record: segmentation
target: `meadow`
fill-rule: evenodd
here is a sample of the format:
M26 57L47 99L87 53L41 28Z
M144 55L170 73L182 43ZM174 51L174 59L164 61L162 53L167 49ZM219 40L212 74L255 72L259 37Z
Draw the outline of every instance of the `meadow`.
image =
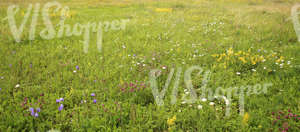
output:
M43 20L42 15L37 16L36 32L31 35L34 13L30 14L22 32L18 43L11 29L8 16L8 8L12 5L18 5L20 9L14 15L18 28L26 16L29 4L33 5L32 10L36 9L35 4L40 2L40 12L48 0L0 0L0 132L25 131L170 131L203 132L210 131L243 132L247 131L294 132L300 131L300 44L291 19L291 9L299 0L57 0L61 5L70 7L69 13L63 14L65 19L64 23L70 25L72 33L68 35L66 31L59 35L60 23L62 19L61 13L51 9L49 15L54 28L55 38L40 34L47 26ZM220 87L224 89L250 87L242 96L231 95L230 103L230 115L226 114L227 101L212 97L201 98L203 84L213 91ZM156 68L160 75L155 80L161 92L169 77L170 73L174 72L174 76L165 92L162 105L158 105L153 90L150 72ZM87 24L97 22L97 28L103 26L102 35L100 40L98 32L91 27L89 38L85 40L85 32L76 32L76 24ZM196 70L191 73L191 83L186 80L184 75L187 70L194 66L201 67L204 72L198 75ZM184 98L190 96L189 86L195 89L198 100L191 103L185 102ZM205 84L204 71L209 71L210 75ZM173 86L178 86L177 95L173 96ZM84 44L88 39L89 46ZM173 102L175 96L177 101ZM98 45L101 39L101 46ZM244 109L240 109L241 104ZM268 84L267 88L263 87Z

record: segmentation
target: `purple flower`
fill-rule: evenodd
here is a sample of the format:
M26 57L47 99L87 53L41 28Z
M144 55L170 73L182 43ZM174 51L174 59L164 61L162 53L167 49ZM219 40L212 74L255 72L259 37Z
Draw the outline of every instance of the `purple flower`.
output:
M37 117L38 117L38 113L35 113L34 116Z
M2 89L3 88L0 88L0 92Z
M30 107L29 110L31 111L31 115L34 116L35 112L34 113L34 108Z
M40 108L36 108L36 111L39 112L40 112Z
M91 93L91 97L92 95L94 98L95 94L96 93Z
M64 98L59 98L61 99L56 99L56 103L60 103L60 102L64 101Z
M97 103L97 100L95 99L92 101L95 103Z
M62 105L64 104L60 104L59 108L58 109L60 112L62 110L64 106Z
M77 64L76 69L79 70L79 66Z

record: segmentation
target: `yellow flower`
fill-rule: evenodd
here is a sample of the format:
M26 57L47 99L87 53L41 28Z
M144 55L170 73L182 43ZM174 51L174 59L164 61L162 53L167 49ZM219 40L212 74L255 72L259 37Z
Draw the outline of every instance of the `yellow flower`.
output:
M222 54L217 60L217 62L221 61L222 59Z
M283 56L279 56L281 57L277 60L275 61L278 63L284 60L284 57Z
M240 59L243 63L247 63L247 62L244 57L239 57L239 61Z
M171 118L172 119L168 118L167 123L170 127L171 126L175 124L176 119L176 115L175 115Z
M254 57L251 57L251 62L254 66L256 64L256 60L254 60Z
M214 54L210 56L214 57L218 57L220 55L216 54Z
M242 51L240 51L234 54L237 56L238 56L242 54Z
M227 50L227 53L229 56L233 54L233 52L232 48L229 48L229 50Z
M244 125L247 125L248 123L249 118L249 114L246 112L243 117L243 121L242 121Z
M156 8L155 11L158 12L172 12L172 8Z

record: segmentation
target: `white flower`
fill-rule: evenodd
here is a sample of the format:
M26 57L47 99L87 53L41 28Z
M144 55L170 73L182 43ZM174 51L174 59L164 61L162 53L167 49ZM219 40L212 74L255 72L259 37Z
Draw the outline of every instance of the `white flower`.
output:
M242 74L240 72L236 72L237 76L238 75Z
M254 72L256 72L256 70L254 69L251 70Z
M202 98L201 101L206 102L208 100L206 98Z
M262 68L265 69L266 69L266 67Z
M214 102L210 102L209 105L213 106L215 103Z
M75 70L72 72L76 73L78 71Z
M197 107L199 110L203 108L203 106L202 105L198 105L198 107Z
M289 61L287 63L289 66L291 62Z
M187 102L183 101L182 104L185 104Z
M125 49L127 47L124 45L122 45L122 48Z
M14 87L17 88L21 86L18 84Z
M146 65L147 64L143 64L144 68Z
M166 69L165 65L164 67L163 65L162 69Z

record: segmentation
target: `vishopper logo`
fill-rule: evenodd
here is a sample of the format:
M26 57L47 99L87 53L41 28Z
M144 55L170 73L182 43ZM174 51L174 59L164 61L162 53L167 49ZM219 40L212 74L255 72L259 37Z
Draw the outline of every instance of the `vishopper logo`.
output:
M189 68L184 72L184 82L186 86L187 90L185 90L185 93L182 98L183 103L188 103L190 104L195 103L198 101L207 100L207 99L211 101L215 99L222 99L225 101L226 107L225 115L228 116L230 115L232 98L237 95L239 99L238 101L240 115L244 115L244 99L245 93L248 97L252 94L258 95L259 94L266 94L268 87L272 86L272 83L256 84L252 86L250 85L237 87L233 87L225 88L219 87L214 90L211 88L207 88L207 84L210 79L211 72L209 70L205 71L199 66L193 66ZM175 71L173 67L169 73L165 84L161 91L159 92L158 84L157 80L161 75L161 71L158 69L154 69L150 71L149 76L149 81L156 104L160 106L164 105L164 97L167 90L170 84ZM178 89L183 68L179 67L176 73L175 80L171 94L171 104L176 104L177 101ZM202 85L200 89L194 89L192 82L192 74L194 71L198 71L196 75L197 77L203 73ZM201 95L198 99L197 92L201 92ZM188 95L191 98L187 98Z
M291 15L295 31L298 38L298 42L300 42L300 27L299 18L300 10L299 12L300 8L300 4L297 4L293 6L291 10Z
M49 2L45 4L41 10L41 15L43 23L45 27L39 34L42 39L50 40L50 39L66 37L77 36L81 36L83 33L83 49L86 54L88 51L91 32L96 33L97 39L97 47L99 52L101 52L102 46L102 41L103 31L114 30L124 30L126 26L130 19L115 20L111 22L89 22L86 24L75 23L72 29L71 25L65 24L65 21L69 15L70 11L69 7L63 6L59 3L54 1L55 2ZM24 28L26 25L30 16L32 16L32 20L30 26L28 40L34 40L36 33L36 28L38 20L40 13L40 9L41 5L38 3L34 5L34 10L32 4L29 5L22 21L21 20L21 25L17 28L15 16L19 12L20 8L18 5L12 5L8 7L7 12L7 17L3 20L8 20L9 26L12 34L16 42L21 42L21 38ZM57 25L53 25L50 15L50 11L53 11L53 13L60 13L60 20ZM55 31L56 26L58 27L58 32ZM33 14L31 14L33 9Z

